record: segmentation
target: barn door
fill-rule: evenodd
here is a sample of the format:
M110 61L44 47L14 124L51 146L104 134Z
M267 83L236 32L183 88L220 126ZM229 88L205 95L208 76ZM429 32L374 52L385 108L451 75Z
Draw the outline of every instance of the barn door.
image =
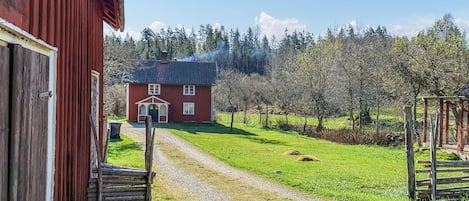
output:
M10 75L11 85L10 89L11 99L10 123L11 129L9 135L9 146L8 150L9 154L8 200L11 201L34 200L41 201L46 200L47 162L48 116L48 103L51 93L49 93L49 58L46 56L28 49L24 48L19 45L10 45L10 60L11 71Z
M9 48L0 45L0 200L7 200L8 184L8 157L9 126L9 109L10 99L9 95L10 59L10 53Z

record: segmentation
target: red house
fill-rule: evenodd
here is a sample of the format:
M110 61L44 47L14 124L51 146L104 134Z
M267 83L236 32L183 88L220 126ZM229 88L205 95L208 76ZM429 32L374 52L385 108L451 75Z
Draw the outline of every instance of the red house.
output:
M17 201L27 200L42 201L46 200L69 201L87 201L87 191L90 175L92 152L90 115L92 116L99 131L99 135L102 136L104 119L102 110L103 68L103 20L115 29L122 30L124 25L123 0L0 0L0 200Z
M139 122L143 122L146 115L152 116L153 121L160 123L175 122L208 122L213 120L213 106L212 85L214 85L217 77L217 68L215 63L201 62L168 61L167 57L167 53L164 52L161 60L144 61L135 67L127 86L127 120Z

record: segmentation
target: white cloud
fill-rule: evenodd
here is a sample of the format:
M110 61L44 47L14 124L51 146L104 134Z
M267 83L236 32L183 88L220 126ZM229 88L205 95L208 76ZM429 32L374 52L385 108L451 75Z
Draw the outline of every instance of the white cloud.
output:
M298 31L307 31L307 29L306 25L302 23L297 19L293 18L283 19L277 19L264 12L261 12L260 15L255 17L255 26L259 26L261 34L270 37L275 34L275 37L280 38L284 36L285 30L287 28L289 32Z
M108 26L104 27L104 34L107 35L111 35L113 34L122 38L124 38L128 35L133 38L133 39L138 40L141 38L141 33L138 31L136 31L129 27L125 28L123 32L113 30L113 29Z
M220 30L222 25L220 24L222 23L218 23L218 22L214 24L213 27L215 29Z
M438 18L417 18L411 21L414 21L414 23L409 25L393 24L387 26L390 34L398 36L403 36L412 37L416 36L419 32L424 30L430 27L434 24L437 19Z
M462 30L460 31L465 31L468 35L469 29L469 20L467 20L463 19L459 17L454 19L454 23Z
M157 21L152 22L150 25L148 25L150 26L148 27L154 31L160 31L161 28L166 28L166 24L163 22Z

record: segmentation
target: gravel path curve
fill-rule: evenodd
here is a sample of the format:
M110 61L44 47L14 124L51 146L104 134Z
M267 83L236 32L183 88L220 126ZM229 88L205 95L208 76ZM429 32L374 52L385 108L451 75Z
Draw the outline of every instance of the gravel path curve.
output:
M200 200L212 200L217 201L228 200L227 196L222 192L218 191L196 177L187 173L183 170L179 168L160 151L157 146L155 146L154 155L154 159L155 165L171 178L172 181L180 185L184 190ZM137 142L142 143L145 141L145 128L131 127L122 124L122 128L121 132L130 137ZM160 133L161 129L157 129L158 131L156 140L160 140Z
M156 129L157 133L156 141L169 144L174 148L186 154L190 154L193 159L204 165L213 169L213 170L232 178L241 180L256 187L261 188L281 196L293 200L310 201L320 201L318 200L307 196L261 178L252 175L240 170L234 168L203 152L198 148L165 130L161 129ZM200 200L229 200L229 198L222 192L210 186L196 177L184 171L173 164L157 146L155 146L155 165L159 167L174 181ZM122 125L121 132L138 142L144 142L144 135L145 129L140 125Z

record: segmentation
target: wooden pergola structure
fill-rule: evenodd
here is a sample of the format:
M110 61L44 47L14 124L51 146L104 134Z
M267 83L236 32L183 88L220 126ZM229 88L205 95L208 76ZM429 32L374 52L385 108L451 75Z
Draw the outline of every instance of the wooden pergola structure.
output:
M423 142L426 143L427 142L428 122L428 111L429 101L437 101L439 106L438 112L439 116L438 133L438 141L437 143L438 147L443 147L443 138L445 144L449 144L449 129L450 121L449 123L450 106L454 106L458 107L457 120L457 153L463 153L465 144L469 144L469 98L462 96L425 96L422 97L424 105L423 134ZM466 121L466 132L465 143L463 140L464 125L464 121Z

